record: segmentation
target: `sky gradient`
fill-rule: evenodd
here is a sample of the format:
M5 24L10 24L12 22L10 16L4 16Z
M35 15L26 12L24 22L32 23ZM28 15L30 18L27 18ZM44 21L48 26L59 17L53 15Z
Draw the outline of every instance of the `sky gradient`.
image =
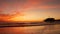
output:
M46 19L44 18L52 17L58 19L60 19L60 0L0 0L0 22L1 20L4 21L40 21Z

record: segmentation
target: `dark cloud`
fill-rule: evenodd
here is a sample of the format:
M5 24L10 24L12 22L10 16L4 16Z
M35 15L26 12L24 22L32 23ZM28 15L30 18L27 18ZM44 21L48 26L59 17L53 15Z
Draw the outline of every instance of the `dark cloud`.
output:
M60 0L53 0L46 2L46 4L51 5L60 5Z

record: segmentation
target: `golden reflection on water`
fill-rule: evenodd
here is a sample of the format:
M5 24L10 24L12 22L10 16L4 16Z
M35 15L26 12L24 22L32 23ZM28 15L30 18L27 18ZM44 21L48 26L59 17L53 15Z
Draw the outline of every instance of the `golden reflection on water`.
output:
M45 26L33 26L31 27L13 27L9 28L11 27L7 28L0 28L0 33L12 33L17 34L17 33L21 34L25 34L33 32L32 33L39 31L37 30L41 30L44 29Z
M60 31L60 25L50 25L52 26L48 25L46 26L36 26L24 27L12 27L0 28L0 34L47 34L52 33L50 34L54 33L55 34L56 31L57 34L58 34ZM52 28L51 29L51 27L52 27ZM58 33L57 33L57 32L58 32Z

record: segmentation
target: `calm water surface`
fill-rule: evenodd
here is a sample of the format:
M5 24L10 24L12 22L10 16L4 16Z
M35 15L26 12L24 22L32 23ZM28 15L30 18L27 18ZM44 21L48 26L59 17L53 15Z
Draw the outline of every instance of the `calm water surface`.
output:
M60 25L48 25L44 26L36 26L24 27L12 27L0 28L0 34L60 34Z

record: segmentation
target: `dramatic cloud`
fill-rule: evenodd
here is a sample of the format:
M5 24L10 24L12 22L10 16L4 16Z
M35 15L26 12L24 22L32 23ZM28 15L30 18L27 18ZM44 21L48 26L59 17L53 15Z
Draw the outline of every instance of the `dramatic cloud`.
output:
M19 15L19 16L23 16L23 15L27 17L30 15L30 16L34 16L34 17L31 17L31 19L29 20L34 19L34 17L37 19L49 17L48 16L51 16L55 18L59 18L60 16L57 16L58 14L60 14L60 0L0 0L0 21L2 18L3 17L3 19L10 19L10 18L12 19ZM33 13L32 15L31 13ZM24 19L26 19L25 17ZM57 14L57 13L59 13ZM41 17L39 18L39 17ZM26 16L27 15L27 16ZM34 16L35 15L35 16ZM36 16L37 16L37 17ZM30 17L29 18L30 18ZM18 18L17 18L18 19Z

